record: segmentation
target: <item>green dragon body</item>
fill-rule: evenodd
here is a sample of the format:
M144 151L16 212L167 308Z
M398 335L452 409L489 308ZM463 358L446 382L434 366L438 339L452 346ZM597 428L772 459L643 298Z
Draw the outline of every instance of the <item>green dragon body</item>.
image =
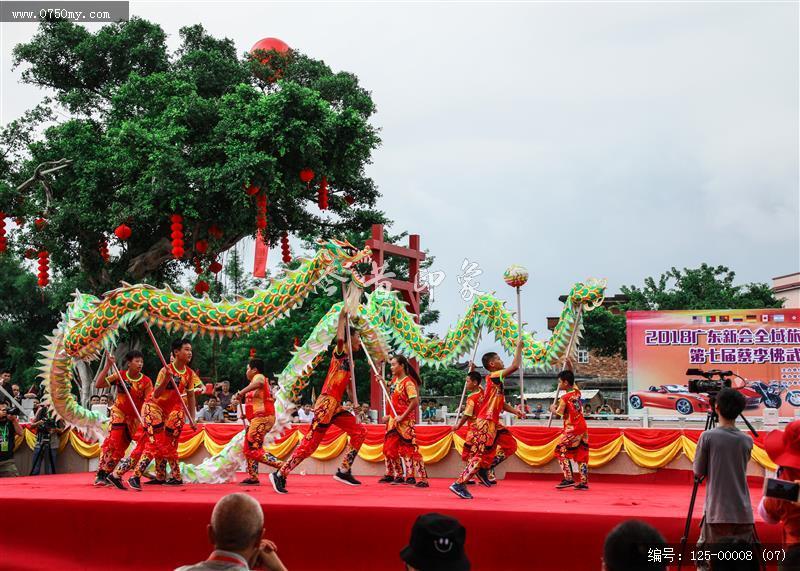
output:
M43 352L40 367L48 407L69 426L101 438L104 433L102 416L79 405L72 392L72 368L74 360L93 360L116 346L120 329L142 322L189 335L233 336L266 327L291 313L330 276L336 275L363 287L363 281L354 266L371 258L369 249L358 250L346 242L332 240L323 242L313 258L303 261L299 267L250 297L218 302L147 285L125 285L104 295L102 299L77 293ZM452 363L471 349L482 327L490 330L505 349L511 352L520 334L517 323L502 301L489 293L476 297L463 318L441 339L426 336L396 292L375 289L358 308L351 318L373 360L387 359L391 349L435 367ZM279 390L276 403L277 422L264 444L271 444L288 423L290 413L312 370L323 356L334 336L342 301L333 304L278 376ZM550 367L563 359L571 338L581 333L581 310L588 311L603 303L605 282L589 280L575 285L570 292L552 336L548 341L538 341L530 333L522 332L524 344L523 361L527 367ZM216 456L208 459L198 466L181 465L189 481L223 481L231 478L242 462L242 434L239 434Z

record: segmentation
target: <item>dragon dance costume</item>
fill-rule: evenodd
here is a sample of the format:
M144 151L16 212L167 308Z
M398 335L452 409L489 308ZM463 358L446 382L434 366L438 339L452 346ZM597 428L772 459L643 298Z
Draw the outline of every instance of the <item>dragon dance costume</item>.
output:
M576 388L567 392L560 397L556 413L563 417L563 430L556 447L556 455L562 470L565 481L572 481L574 478L570 460L574 460L578 465L581 484L588 485L588 464L589 456L588 427L583 415L580 391Z
M356 417L341 406L341 400L350 382L352 363L343 348L342 342L338 341L331 360L329 370L320 394L313 407L314 416L309 429L302 441L294 450L291 456L279 470L280 476L285 477L303 460L309 456L317 449L329 427L333 424L350 436L340 471L349 473L356 456L366 437L366 428L357 421Z
M419 474L421 487L425 487L428 477L415 437L415 412L413 411L398 423L393 411L389 411L389 415L383 448L386 466L386 474L383 481L393 480L397 483L403 482L403 468L401 462L405 465L406 483L416 483L415 475ZM418 398L417 386L410 376L405 376L401 379L393 379L391 398L394 410L398 416L402 415L407 411L412 400Z
M143 453L147 439L142 430L136 414L141 408L146 399L150 397L153 391L152 379L141 373L134 379L130 377L127 370L120 372L122 382L126 384L133 402L128 397L124 389L118 386L116 398L110 410L110 431L103 443L101 455L98 466L98 475L112 473L124 455L132 440L136 439L137 445L132 455L138 458ZM109 385L120 382L112 375L105 379Z
M197 374L188 366L180 372L172 363L166 368L161 368L156 381L156 388L165 385L164 391L157 397L153 394L145 402L142 409L143 427L150 439L145 446L145 450L134 471L134 477L140 478L151 461L156 459L156 479L160 481L166 480L166 467L168 463L172 477L179 481L181 480L177 451L179 439L185 420L182 402L182 394L202 384ZM177 391L170 381L169 376L174 378L177 385Z
M253 377L253 381L260 386L246 395L245 416L249 422L245 440L245 453L248 475L251 480L258 480L258 463L260 462L274 468L280 468L283 464L277 458L263 449L264 439L275 423L275 412L274 399L269 384L264 375L259 373Z
M469 429L465 443L465 449L469 449L466 467L456 481L457 484L463 484L470 480L479 469L491 470L501 462L515 453L517 448L516 442L509 430L499 422L499 417L505 406L504 388L502 375L502 371L495 371L486 376L486 385L478 409L478 413ZM498 448L502 450L502 454L497 454Z

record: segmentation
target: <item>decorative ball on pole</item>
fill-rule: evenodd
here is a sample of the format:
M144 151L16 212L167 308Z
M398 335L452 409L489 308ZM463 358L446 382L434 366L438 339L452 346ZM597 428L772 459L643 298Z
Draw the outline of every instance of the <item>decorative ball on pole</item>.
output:
M271 64L271 57L267 52L275 52L282 55L286 54L290 51L290 47L280 39L268 37L260 40L254 44L250 51L252 55L259 59L261 64L272 68L273 75L264 75L261 71L257 72L258 77L268 83L273 83L282 77L283 70Z
M526 284L529 278L528 270L521 265L513 264L506 269L503 276L506 283L510 286L516 288L519 339L523 339L523 333L521 311L521 299L520 290L522 286ZM520 408L523 414L525 413L524 382L524 358L519 369L520 397Z

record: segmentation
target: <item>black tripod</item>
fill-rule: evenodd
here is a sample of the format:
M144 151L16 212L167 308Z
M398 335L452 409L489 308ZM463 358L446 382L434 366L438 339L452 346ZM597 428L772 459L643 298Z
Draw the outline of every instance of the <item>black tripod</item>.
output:
M694 507L699 486L704 481L705 476L694 475L694 480L693 489L691 497L683 535L681 539L679 556L678 571L682 568L683 557L688 538L690 531L692 516L694 511ZM709 399L710 409L707 415L704 432L715 428L718 420L718 416L715 409L716 399L716 394L709 394ZM743 415L739 415L752 434L754 438L759 437L758 433L747 419Z

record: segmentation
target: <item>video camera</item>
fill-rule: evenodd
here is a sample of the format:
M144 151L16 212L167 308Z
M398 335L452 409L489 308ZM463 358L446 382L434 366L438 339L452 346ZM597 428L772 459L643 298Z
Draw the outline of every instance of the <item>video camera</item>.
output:
M718 394L723 388L730 388L732 384L731 376L733 376L733 371L713 370L705 371L698 369L687 369L686 376L699 376L703 379L689 379L687 383L689 392L694 393Z

